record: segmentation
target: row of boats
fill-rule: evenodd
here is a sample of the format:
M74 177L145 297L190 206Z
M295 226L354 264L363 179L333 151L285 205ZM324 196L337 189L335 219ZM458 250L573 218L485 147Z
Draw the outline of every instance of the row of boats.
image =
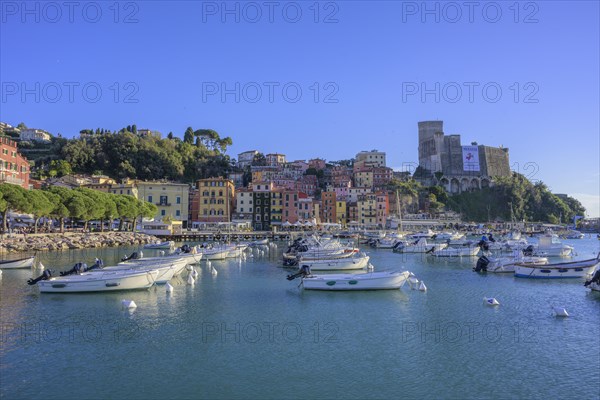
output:
M514 246L512 255L493 258L489 247L503 250L504 246L496 247L488 246L496 242L491 238L486 236L475 245L462 247L448 247L448 243L427 242L427 238L421 237L411 244L395 245L394 252L439 254L446 251L447 256L474 256L482 250L486 254L479 258L476 265L473 269L478 272L511 273L520 278L539 278L543 279L556 278L585 278L599 275L594 273L600 263L600 253L594 258L576 261L549 263L548 257L563 255L561 251L547 251L565 246L550 235L543 235L535 248L527 242L522 243L520 238L506 239L522 245ZM357 270L372 267L369 263L369 256L353 246L334 240L313 236L297 239L289 246L283 257L283 266L300 266L300 272L289 276L294 278L301 277L305 288L318 288L322 290L359 290L361 279L379 279L393 281L392 276L376 272L370 272L363 274L339 274L313 275L311 271L330 271ZM600 290L600 282L591 278L587 285L593 290ZM395 286L390 283L391 289ZM353 284L343 283L347 281Z
M194 265L198 264L202 261L221 260L228 258L244 257L243 252L250 247L260 245L256 243L242 243L238 244L206 245L189 246L185 245L166 255L162 250L161 255L156 257L144 257L142 252L136 252L122 258L121 262L113 266L105 266L101 260L96 259L94 264L90 267L83 263L77 263L70 270L61 272L57 275L56 271L45 268L40 262L38 267L44 271L40 276L28 280L28 284L38 286L41 293L99 292L142 289L146 289L154 285L166 284L172 279L181 275L186 268L191 274ZM27 268L34 266L36 256L0 262L0 268L6 269Z

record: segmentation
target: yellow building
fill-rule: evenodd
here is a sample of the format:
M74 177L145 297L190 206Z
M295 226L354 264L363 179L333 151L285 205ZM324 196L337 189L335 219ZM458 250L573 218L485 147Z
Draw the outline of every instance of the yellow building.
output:
M283 190L273 190L271 193L271 207L270 211L271 215L271 227L276 226L281 226L282 221L283 209Z
M357 222L361 225L370 226L374 227L377 226L377 196L372 193L361 195L358 196L357 208L358 214L357 216L358 220Z
M173 221L182 221L183 228L187 228L189 216L189 185L169 182L147 181L137 181L137 198L157 205L158 210L154 220L163 220L163 218L168 217Z
M343 227L345 227L348 221L347 222L348 216L346 206L346 201L338 201L340 200L336 201L336 220L335 222L339 223Z
M124 179L122 183L116 184L112 184L108 192L114 194L119 194L130 195L134 197L139 199L138 194L138 187L135 180L128 179Z
M113 193L111 190L114 185L116 185L116 181L111 178L107 176L101 175L93 175L90 179L91 183L83 185L83 187L108 193Z
M197 188L199 191L199 195L198 218L199 222L230 222L232 214L234 210L235 190L233 181L220 177L216 178L212 178L202 179L197 181Z

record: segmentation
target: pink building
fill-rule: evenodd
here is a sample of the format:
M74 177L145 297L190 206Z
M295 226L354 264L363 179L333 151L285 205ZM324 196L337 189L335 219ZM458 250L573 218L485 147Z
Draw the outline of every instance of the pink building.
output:
M377 204L376 209L377 213L377 224L384 227L387 219L389 215L389 197L387 193L383 192L379 192L375 195L377 196L376 202Z

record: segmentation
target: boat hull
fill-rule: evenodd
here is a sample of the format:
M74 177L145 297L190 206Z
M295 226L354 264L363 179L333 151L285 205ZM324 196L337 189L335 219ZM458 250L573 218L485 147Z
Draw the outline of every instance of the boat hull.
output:
M174 246L174 242L170 241L166 242L150 244L146 244L144 247L144 249L170 249Z
M303 278L303 287L307 290L347 291L372 290L389 290L398 289L402 287L410 276L408 271L402 272L375 272L363 274L342 274L320 275L314 275L310 277Z
M446 248L442 250L429 253L433 256L438 257L472 257L477 256L480 250L478 246L473 248Z
M145 271L130 273L123 273L123 271L109 271L105 272L91 272L73 276L53 278L43 281L38 282L39 289L41 293L68 293L99 292L148 289L154 284L159 274L159 271Z
M29 268L33 266L35 258L35 256L31 257L22 259L7 261L0 262L0 269L10 269Z
M341 259L324 260L303 262L302 261L301 265L307 265L314 271L337 270L354 270L363 269L367 267L369 260L369 256L365 256L363 257L357 257Z
M519 264L515 265L515 276L522 278L553 279L578 278L584 278L592 274L600 262L599 258L586 260L565 263L549 264L542 266L530 266Z

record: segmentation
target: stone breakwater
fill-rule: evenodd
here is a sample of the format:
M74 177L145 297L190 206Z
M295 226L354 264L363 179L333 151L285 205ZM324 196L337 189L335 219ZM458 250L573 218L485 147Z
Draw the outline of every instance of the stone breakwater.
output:
M0 238L0 252L46 251L76 249L110 247L128 245L146 244L158 241L156 237L142 233L122 232L108 232L104 233L77 233L59 234L29 235L25 237L22 235L14 235L10 236L4 235Z

